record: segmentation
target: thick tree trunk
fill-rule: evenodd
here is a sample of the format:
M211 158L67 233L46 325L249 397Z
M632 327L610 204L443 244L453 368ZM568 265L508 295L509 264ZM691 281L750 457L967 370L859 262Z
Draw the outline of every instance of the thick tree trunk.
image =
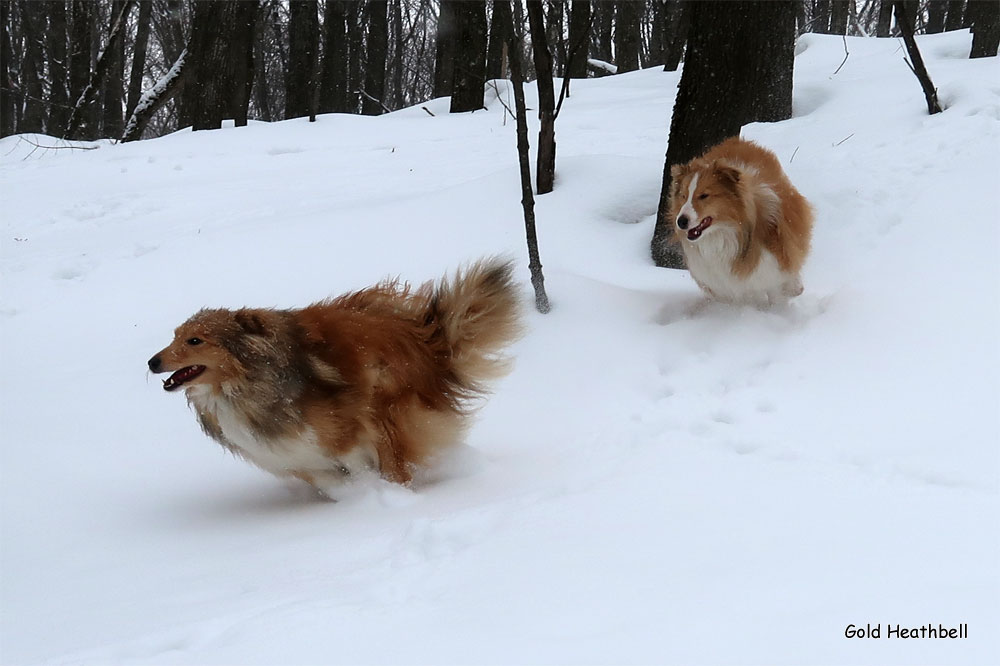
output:
M671 0L672 9L667 27L667 45L664 57L664 71L676 71L679 66L686 45L690 22L690 0Z
M556 155L556 145L554 133L555 111L555 99L552 74L552 61L547 42L541 0L527 0L527 10L532 46L533 59L536 72L536 83L538 91L540 124L536 170L537 174L537 190L540 196L553 190Z
M318 27L318 6L316 0L291 0L289 4L289 54L286 73L285 119L290 119L311 115L317 55Z
M18 128L18 132L43 132L46 113L42 80L44 73L44 58L41 46L45 38L46 22L42 3L20 0L19 7L23 36L23 50L21 63L23 108L23 114Z
M892 15L892 0L878 0L879 4L879 10L876 28L876 37L885 38L889 37L891 33Z
M587 78L587 62L590 40L591 18L591 5L589 0L574 0L572 3L569 30L568 74L570 78Z
M946 13L947 11L947 0L928 0L927 5L927 10L928 16L926 30L927 34L934 34L943 32Z
M670 8L664 0L652 0L651 22L650 26L648 52L648 60L649 64L663 65L663 56L666 46L665 40L667 23L669 19Z
M850 7L854 0L831 0L830 15L829 34L840 35L846 35L850 13Z
M558 77L564 77L566 64L567 50L564 28L565 10L563 0L550 0L546 5L545 19L547 43L553 62L553 74Z
M89 108L94 104L110 67L115 61L115 52L120 42L124 39L125 19L135 0L126 0L120 5L118 13L115 17L108 38L107 46L98 59L89 82L78 99L72 112L64 138L76 138Z
M126 119L131 117L141 96L144 77L147 49L151 23L152 0L140 0L136 29L136 33L126 106Z
M486 80L501 79L505 77L504 44L508 41L505 37L505 26L500 17L504 15L500 5L504 3L509 3L510 0L494 0L491 4L491 15L486 63Z
M180 55L166 75L140 97L132 114L127 121L121 139L122 143L140 140L152 117L172 99L182 92L189 69L185 67L187 51L183 50Z
M914 17L910 15L903 0L895 0L894 7L897 23L899 27L911 61L911 68L919 81L925 96L929 114L934 114L942 111L936 95L936 90L931 81L914 38Z
M966 27L964 17L966 5L965 0L949 0L948 4L946 21L945 26L945 30L949 31L956 30Z
M108 60L107 71L104 76L101 94L101 103L103 115L102 130L104 135L108 137L117 137L121 136L124 125L122 104L124 96L125 22L127 18L127 13L121 13L125 5L125 0L112 0L112 25L116 17L121 16L122 26L122 35L112 43L110 41L106 47L106 56Z
M12 60L12 48L9 28L10 12L10 2L0 0L0 137L9 136L15 132L16 103L12 90L12 78L9 70Z
M816 0L811 27L811 32L822 34L826 34L830 32L831 11L831 0Z
M517 17L511 15L510 4L501 9L502 18L511 28L507 33L510 38L509 48L512 86L514 90L517 130L517 141L522 200L522 206L524 215L531 281L534 289L536 309L543 314L549 312L551 308L544 286L544 279L538 246L534 210L534 200L531 184L527 116L524 91L524 76L521 58L524 42L522 17L520 15L520 0L513 0L517 9Z
M694 3L690 6L691 24L688 41L688 54L679 86L672 119L656 225L651 249L655 262L660 266L679 267L683 266L679 251L669 242L672 236L672 221L668 219L671 166L686 162L728 137L739 135L741 127L749 122L782 120L791 116L792 73L795 31L795 2L787 0L769 2L752 2Z
M246 124L249 99L252 88L254 24L258 13L258 3L241 0L195 0L191 34L185 67L190 69L185 76L184 101L190 113L193 130L219 129L224 119L232 118L237 126Z
M367 115L380 115L386 111L385 98L385 82L388 53L388 42L387 5L386 0L369 0L365 6L368 13L368 36L366 52L365 79L364 91L362 103L362 114Z
M365 55L363 46L364 42L364 28L361 13L364 7L362 3L349 1L348 8L347 25L349 50L348 57L348 87L347 91L348 111L352 113L358 113L360 109L359 102L361 97L359 91L364 85L362 78L362 67Z
M393 109L403 108L405 101L403 78L403 65L405 57L405 48L403 32L403 20L401 7L399 2L393 2L389 5L390 17L390 27L392 35L392 57L389 77L391 82L389 98L392 100L388 106Z
M455 5L456 37L454 75L450 113L473 111L483 108L486 74L487 27L485 2L478 0L466 0Z
M613 52L612 48L613 40L614 11L615 7L614 3L605 0L592 5L592 11L594 15L593 29L594 47L592 51L597 59L607 62L613 62Z
M639 70L639 61L641 37L640 28L641 13L644 7L643 3L627 1L615 3L616 8L614 38L615 50L615 63L618 69L617 74Z
M453 89L454 71L454 66L456 51L457 29L455 14L455 7L462 0L441 0L440 5L437 29L433 97L442 97L451 95Z
M47 34L49 75L50 89L47 128L49 135L60 136L65 129L69 114L68 70L67 49L67 24L66 3L61 0L46 2L49 18Z
M973 39L970 58L990 57L998 55L998 47L1000 47L1000 3L990 0L971 0L967 12L971 17Z
M96 5L89 0L72 0L72 21L69 46L69 105L74 106L84 93L90 76L90 51L92 39L92 13L96 11ZM79 121L80 126L75 133L77 138L92 138L96 137L93 109L88 106L82 110L83 117ZM63 136L69 136L69 120L68 118Z
M336 112L343 113L348 111L348 59L349 53L347 35L347 8L345 0L327 0L325 8L323 29L324 45L323 67L320 85L319 112L324 113Z

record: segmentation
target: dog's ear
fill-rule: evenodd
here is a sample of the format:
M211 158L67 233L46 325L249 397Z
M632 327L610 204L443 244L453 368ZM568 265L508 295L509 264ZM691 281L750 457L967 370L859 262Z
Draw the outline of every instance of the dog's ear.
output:
M714 175L718 178L723 185L733 188L741 181L741 171L727 162L719 161L714 165L713 170Z
M239 310L233 315L236 322L245 333L253 335L262 335L266 332L266 327L262 318L257 314L251 311L243 310Z
M690 162L682 164L675 164L671 166L671 177L674 182L679 182L691 169Z

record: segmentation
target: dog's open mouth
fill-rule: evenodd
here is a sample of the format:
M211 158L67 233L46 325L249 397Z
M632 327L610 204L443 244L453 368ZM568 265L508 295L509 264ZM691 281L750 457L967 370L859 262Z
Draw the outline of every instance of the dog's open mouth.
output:
M688 239L692 241L697 240L708 227L712 225L713 217L709 216L703 219L698 225L689 229L687 233Z
M181 369L175 372L169 377L163 381L163 388L167 391L172 391L178 388L184 384L194 379L205 371L206 367L202 365L193 365Z

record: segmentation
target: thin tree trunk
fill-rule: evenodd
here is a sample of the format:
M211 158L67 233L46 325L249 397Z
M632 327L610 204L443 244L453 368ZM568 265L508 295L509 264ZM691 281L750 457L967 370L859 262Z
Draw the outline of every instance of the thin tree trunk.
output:
M80 99L87 87L91 72L90 59L92 12L96 12L96 5L89 0L72 0L72 21L70 38L69 69L69 101L72 106ZM75 132L77 138L95 138L95 134L93 109L88 106L81 111L82 115L78 123L80 127ZM70 136L68 119L62 136Z
M503 64L504 43L506 43L504 25L500 18L504 14L499 6L505 2L509 3L510 0L494 0L491 4L491 15L486 64L486 80L502 79L505 75Z
M450 113L474 111L483 108L486 77L487 28L485 3L479 0L466 0L456 4L454 8L454 16L456 24L456 35L454 73Z
M879 0L879 10L876 29L876 36L882 38L887 38L891 35L892 13L892 0Z
M291 0L289 4L289 56L287 65L286 80L285 119L310 116L312 104L315 65L317 58L318 22L318 5L316 0Z
M362 109L363 115L379 115L385 112L385 82L388 47L387 0L369 0L366 4L366 9L368 13L368 36L366 52L365 81Z
M828 34L830 30L831 14L831 0L817 0L815 4L811 32L822 34Z
M512 28L509 33L511 39L509 47L512 86L514 90L517 130L517 140L523 211L524 215L531 281L534 289L536 309L543 314L549 312L551 308L544 286L544 277L538 248L530 170L528 132L524 91L524 77L521 56L524 40L520 7L520 0L513 0L517 9L516 19L510 12L510 5L506 7L504 19Z
M840 35L847 35L848 20L850 15L850 7L853 3L853 0L831 0L829 34Z
M42 83L44 60L41 47L45 33L45 17L42 4L20 0L19 9L24 39L24 45L21 65L22 77L23 115L17 131L39 133L43 132L46 113Z
M125 22L128 14L121 12L125 6L125 0L112 0L112 13L113 21L120 15L122 24L122 36L110 42L106 45L105 53L108 60L107 70L103 78L102 92L103 130L104 136L117 137L121 136L124 124L122 106L124 95Z
M364 62L364 28L361 13L364 7L362 3L348 1L347 27L349 51L348 56L348 68L347 111L354 114L359 112L359 101L361 97L358 91L363 87L362 74L362 66Z
M88 84L78 99L71 115L66 132L63 138L74 138L84 118L87 107L94 103L109 68L114 61L113 53L124 36L125 18L136 0L125 0L122 4L120 10L113 23L108 39L107 46L100 56Z
M0 137L9 136L15 132L16 103L12 90L12 78L9 70L12 60L12 49L9 26L10 14L10 3L4 0L0 0Z
M392 42L392 51L393 55L391 60L390 77L392 83L389 97L392 101L389 106L394 109L404 108L405 100L403 86L403 64L405 56L405 46L403 34L403 20L400 2L393 2L389 5L390 15L390 26L393 37Z
M605 0L594 4L592 10L597 14L594 23L594 31L595 47L593 51L597 58L606 62L612 62L613 58L612 46L613 38L614 4Z
M946 21L945 26L946 31L958 30L965 26L964 17L966 4L964 0L949 0L948 4Z
M687 42L690 20L690 0L672 0L673 10L668 24L667 41L667 49L665 54L664 71L677 71Z
M947 10L947 0L928 0L927 5L927 10L928 16L926 30L927 34L934 34L943 32L944 28L944 23Z
M152 0L140 0L136 29L136 34L126 107L126 117L131 118L142 92L142 86L144 78L147 49L151 23Z
M527 0L527 10L538 93L540 127L539 132L537 162L537 189L539 196L551 192L553 188L556 156L556 145L554 131L555 97L553 83L552 62L546 38L542 6L540 0Z
M914 38L914 19L907 10L902 0L895 0L894 7L897 23L899 27L911 61L910 66L921 85L927 104L929 114L934 114L942 111L936 95L936 91L931 81Z
M181 93L185 84L189 70L185 64L187 53L186 48L180 55L166 75L140 97L132 114L127 122L121 139L122 143L140 140L152 117L172 99Z

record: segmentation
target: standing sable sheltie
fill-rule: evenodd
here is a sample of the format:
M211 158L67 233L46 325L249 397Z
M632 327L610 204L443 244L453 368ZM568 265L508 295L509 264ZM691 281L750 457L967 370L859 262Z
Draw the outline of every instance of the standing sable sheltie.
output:
M510 262L483 260L439 283L428 283L415 290L394 280L299 309L203 309L175 330L174 342L150 359L147 366L155 373L172 372L162 385L168 392L183 387L204 432L237 455L278 476L300 478L322 491L364 468L376 469L386 480L406 484L414 468L457 440L469 415L469 401L486 393L484 382L505 373L507 362L497 354L519 335L519 305Z
M690 162L672 167L671 214L690 274L710 298L726 302L766 307L783 304L803 291L800 272L809 249L813 216L810 204L790 182L772 152L752 142L735 137L726 140Z

